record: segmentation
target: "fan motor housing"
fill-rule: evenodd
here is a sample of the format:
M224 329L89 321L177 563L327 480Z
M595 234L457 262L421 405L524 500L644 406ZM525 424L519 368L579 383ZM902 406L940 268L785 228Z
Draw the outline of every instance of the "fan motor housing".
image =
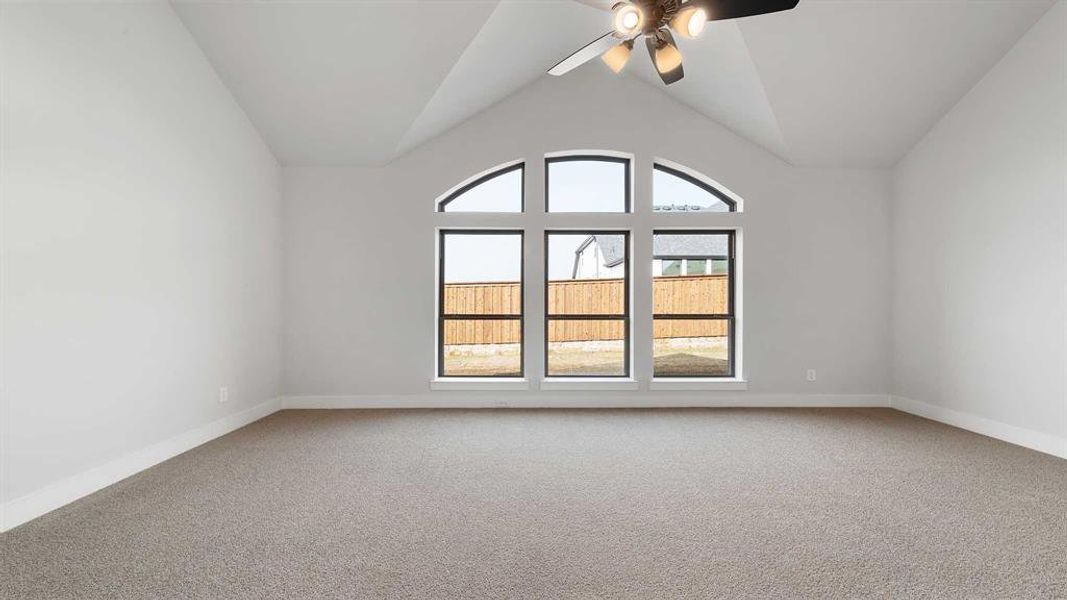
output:
M681 0L638 0L634 3L639 6L645 14L644 24L642 32L645 35L653 35L660 29L667 26L674 14L676 14L680 8Z

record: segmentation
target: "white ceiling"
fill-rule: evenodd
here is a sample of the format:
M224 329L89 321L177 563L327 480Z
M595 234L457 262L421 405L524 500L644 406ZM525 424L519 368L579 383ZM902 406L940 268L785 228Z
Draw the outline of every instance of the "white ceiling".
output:
M309 0L301 2L174 2L175 9L220 75L284 164L382 164L456 125L545 75L545 71L567 54L610 29L609 14L573 0L354 0L347 2ZM635 76L797 166L891 167L1001 58L1055 0L804 0L792 11L711 24L699 40L680 40L687 77L670 87L663 86L638 47L623 76ZM596 60L565 76L579 77L585 69L607 69Z

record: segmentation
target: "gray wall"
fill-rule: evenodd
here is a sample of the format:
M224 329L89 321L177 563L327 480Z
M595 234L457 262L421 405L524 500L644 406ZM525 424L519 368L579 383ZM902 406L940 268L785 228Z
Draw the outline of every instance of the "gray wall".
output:
M8 501L276 396L280 366L280 171L276 161L167 4L4 4L0 21L0 85L2 253L0 288L0 372L2 376L2 501ZM230 386L230 402L218 404L218 387Z
M1064 3L1057 3L899 165L894 178L894 394L910 399L1067 439L1067 390L1065 386L1065 287L1067 271L1067 230L1065 226L1067 151L1067 33Z
M693 215L651 215L648 171L654 158L670 159L709 175L745 199L745 214L731 219L744 226L745 368L750 393L879 394L888 393L889 329L889 175L880 171L796 169L639 81L614 76L594 64L561 78L546 78L387 166L376 168L286 168L284 172L285 322L284 391L289 395L406 395L426 392L434 369L434 225L463 223L434 216L434 199L463 179L508 160L527 158L528 248L538 248L543 226L686 224L703 225L724 222ZM571 149L607 149L636 154L638 215L627 217L546 216L537 213L543 205L543 154ZM535 254L527 259L528 349L540 347L540 267ZM542 364L536 351L527 371L536 378ZM818 382L804 381L807 367L819 369ZM650 334L650 322L635 324L635 335ZM637 288L636 309L648 302ZM470 221L488 225L505 222L487 218ZM639 369L651 359L637 357Z

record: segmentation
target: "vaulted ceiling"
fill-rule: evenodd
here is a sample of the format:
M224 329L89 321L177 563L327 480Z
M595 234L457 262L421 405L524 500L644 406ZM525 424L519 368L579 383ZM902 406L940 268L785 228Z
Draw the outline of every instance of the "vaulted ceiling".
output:
M610 29L609 13L574 0L366 0L309 2L174 2L174 8L217 71L283 164L384 164L535 81L564 56ZM803 0L794 11L710 24L700 39L678 41L685 58L685 79L667 88L659 81L647 56L636 53L622 76L638 78L795 165L818 167L884 167L894 165L1008 50L1055 0ZM587 69L607 69L597 60L563 76L578 77ZM612 98L575 98L574 102L610 102Z

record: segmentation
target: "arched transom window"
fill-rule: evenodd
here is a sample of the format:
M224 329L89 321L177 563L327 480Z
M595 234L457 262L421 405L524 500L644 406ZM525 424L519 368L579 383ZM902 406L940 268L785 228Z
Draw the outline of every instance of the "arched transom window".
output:
M497 168L461 184L438 201L436 209L440 212L480 212L521 213L524 208L524 162L519 162Z

